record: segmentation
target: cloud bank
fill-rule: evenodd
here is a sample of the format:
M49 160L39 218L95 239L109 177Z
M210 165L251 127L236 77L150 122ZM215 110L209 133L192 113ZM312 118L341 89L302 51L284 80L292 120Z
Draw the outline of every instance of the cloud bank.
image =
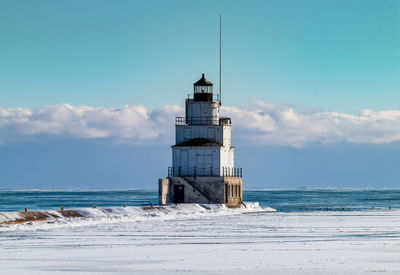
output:
M22 108L4 108L0 107L0 142L9 142L30 140L34 140L38 137L49 136L55 136L64 138L85 139L109 139L118 142L144 143L167 139L172 140L174 117L182 112L182 108L178 106L165 106L152 110L146 109L145 107L136 105L128 105L118 108L107 108L101 107L97 108L85 106L74 107L68 104L60 104L33 110Z
M134 105L126 105L119 108L113 108L80 106L76 107L68 104L60 104L32 110L25 108L0 108L0 143L41 140L46 137L54 137L80 139L105 139L115 142L121 142L145 144L163 143L172 144L174 139L174 117L184 115L184 109L179 106L165 106L152 110L142 106ZM221 112L232 118L234 143L243 142L254 144L302 147L313 144L357 143L372 144L386 144L400 141L400 110L378 111L365 110L356 115L334 112L297 113L291 106L271 103L260 100L252 100L246 108L223 106Z

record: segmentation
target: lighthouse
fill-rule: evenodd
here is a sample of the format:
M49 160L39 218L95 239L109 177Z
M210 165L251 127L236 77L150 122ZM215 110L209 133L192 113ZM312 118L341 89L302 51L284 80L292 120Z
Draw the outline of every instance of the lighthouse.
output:
M172 166L168 168L168 178L159 179L159 204L163 205L171 203L205 203L224 204L230 207L239 207L242 203L242 169L234 166L234 148L231 143L231 119L227 117L221 117L219 113L221 104L220 94L213 94L213 84L202 74L202 78L193 84L193 94L189 94L185 101L185 117L175 117L175 143L172 147Z

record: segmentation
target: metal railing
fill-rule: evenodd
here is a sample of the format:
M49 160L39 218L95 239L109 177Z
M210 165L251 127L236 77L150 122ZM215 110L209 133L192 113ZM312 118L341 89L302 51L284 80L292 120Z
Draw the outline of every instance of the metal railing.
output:
M209 117L188 117L186 120L186 117L176 117L175 120L175 125L215 125L230 126L231 124L231 118L227 117L221 117L217 118Z
M219 95L220 94L212 94L212 102L220 102ZM194 93L192 94L188 94L187 99L190 100L194 100Z
M219 125L226 126L224 125L229 126L231 125L231 118L227 117L220 117L219 120Z
M201 167L168 167L168 176L171 177L175 176L184 177L208 176L214 176L221 177L219 176L234 177L242 177L242 168L234 167L227 167L217 168L211 167L207 168Z

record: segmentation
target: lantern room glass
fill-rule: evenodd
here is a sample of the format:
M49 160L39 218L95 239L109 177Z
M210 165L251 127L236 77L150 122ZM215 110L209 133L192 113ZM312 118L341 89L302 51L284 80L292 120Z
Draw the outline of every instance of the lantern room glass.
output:
M212 93L212 86L194 86L194 93Z

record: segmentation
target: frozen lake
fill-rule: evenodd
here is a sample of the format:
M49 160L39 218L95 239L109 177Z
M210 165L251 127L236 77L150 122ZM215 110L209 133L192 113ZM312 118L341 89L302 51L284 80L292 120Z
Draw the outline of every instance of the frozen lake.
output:
M207 210L197 205L181 205L165 213L151 211L144 215L138 215L134 207L130 215L103 215L101 210L92 210L93 214L90 218L80 219L63 219L57 221L0 227L0 274L156 274L241 274L245 273L250 274L348 274L373 273L400 274L400 210L342 211L282 212L267 212L262 209L242 210L219 209Z

